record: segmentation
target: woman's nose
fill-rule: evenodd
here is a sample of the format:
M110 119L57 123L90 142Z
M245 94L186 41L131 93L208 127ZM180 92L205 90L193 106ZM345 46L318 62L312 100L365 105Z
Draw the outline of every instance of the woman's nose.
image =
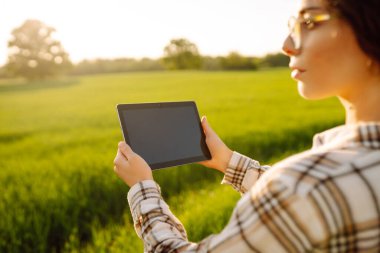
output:
M295 44L293 40L289 34L284 41L283 43L282 50L283 54L284 54L290 57L290 56L294 56L298 54L300 50L295 48Z

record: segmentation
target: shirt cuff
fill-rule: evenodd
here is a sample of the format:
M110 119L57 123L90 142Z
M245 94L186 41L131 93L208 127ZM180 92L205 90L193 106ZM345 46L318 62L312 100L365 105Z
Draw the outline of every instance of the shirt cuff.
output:
M233 152L233 154L230 160L223 179L221 184L228 184L232 186L236 190L242 193L244 193L251 188L254 184L259 178L263 172L267 170L270 166L261 166L259 162L241 154L237 152Z
M232 155L226 170L225 175L222 181L222 184L228 184L232 186L235 190L239 191L241 190L241 186L243 179L248 167L249 162L249 158L234 151Z
M159 185L155 181L151 180L145 180L138 183L131 187L128 193L128 201L133 219L135 224L137 223L142 224L142 214L149 210L143 210L140 204L143 201L149 199L155 199L159 200L162 199L161 192ZM155 208L149 205L147 208ZM156 201L157 204L158 206L160 201Z

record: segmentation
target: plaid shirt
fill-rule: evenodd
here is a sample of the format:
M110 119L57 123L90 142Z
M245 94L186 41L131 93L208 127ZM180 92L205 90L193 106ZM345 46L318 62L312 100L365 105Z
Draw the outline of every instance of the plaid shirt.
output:
M244 195L237 204L228 225L219 234L210 236L198 243L189 242L184 228L180 222L171 212L161 195L159 186L153 181L143 181L132 187L127 195L138 236L143 239L145 252L207 252L211 253L224 252L351 252L380 252L380 123L367 123L358 125L349 125L337 127L315 136L312 149L289 158L275 165L271 168L262 166L256 161L234 152L226 172L223 182L231 185Z

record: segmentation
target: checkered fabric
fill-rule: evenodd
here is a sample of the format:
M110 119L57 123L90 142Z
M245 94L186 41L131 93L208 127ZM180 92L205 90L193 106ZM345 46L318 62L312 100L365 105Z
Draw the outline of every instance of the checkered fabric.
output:
M184 228L180 222L172 213L160 194L160 188L155 181L143 181L133 186L127 194L137 234L144 242L145 252L207 252L211 253L224 252L240 253L251 252L380 252L380 122L354 125L346 125L331 129L314 137L312 149L291 157L276 164L272 167L262 166L256 161L234 152L222 183L230 184L243 195L235 207L228 225L218 234L212 235L197 243L189 242Z

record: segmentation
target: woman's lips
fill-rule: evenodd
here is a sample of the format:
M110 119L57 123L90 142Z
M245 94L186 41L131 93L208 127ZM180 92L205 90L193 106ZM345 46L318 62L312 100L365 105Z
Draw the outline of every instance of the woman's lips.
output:
M299 79L302 75L302 74L306 72L306 70L299 68L295 67L291 67L292 71L291 73L291 77L294 79Z

